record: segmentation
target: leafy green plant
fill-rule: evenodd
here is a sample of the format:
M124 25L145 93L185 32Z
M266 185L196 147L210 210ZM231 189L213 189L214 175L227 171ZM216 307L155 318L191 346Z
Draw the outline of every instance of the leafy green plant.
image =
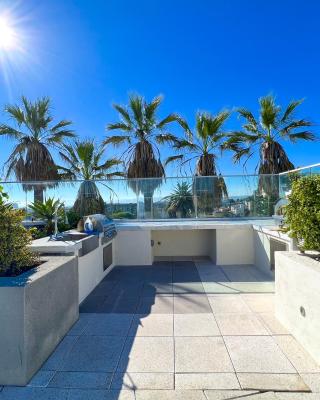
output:
M0 206L0 219L1 223L0 236L0 276L15 276L33 267L39 263L39 259L37 255L31 251L28 247L32 240L31 233L23 227L22 222L24 215L24 211L14 209L9 205L1 203Z
M185 218L190 217L194 210L193 197L191 187L191 185L186 182L181 182L183 183L178 183L171 195L165 197L164 200L169 201L166 207L166 211L168 212L170 218L177 218L177 214L180 214L181 218Z
M58 218L61 220L64 218L64 205L59 199L55 200L54 197L48 197L43 204L40 200L30 204L29 207L32 210L35 217L41 219L45 220L47 224L45 229L47 234L52 234L54 230L54 222L55 212L57 211Z
M118 219L134 219L135 217L131 212L125 211L117 211L112 214L111 213L111 218Z
M294 181L292 185L292 191L288 198L289 203L285 208L285 221L288 227L290 236L296 238L302 251L307 250L320 250L320 175L314 175L299 178Z
M0 184L0 205L2 205L7 201L9 197L7 193L5 192L4 191L3 185L2 187Z

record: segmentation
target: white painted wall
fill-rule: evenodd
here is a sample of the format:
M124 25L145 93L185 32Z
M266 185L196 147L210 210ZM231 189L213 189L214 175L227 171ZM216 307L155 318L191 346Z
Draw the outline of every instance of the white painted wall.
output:
M216 229L216 264L219 265L248 264L254 264L254 247L253 230L251 226L243 229Z
M275 284L275 310L277 318L302 345L319 364L320 362L320 273L319 262L295 252L275 252L276 265ZM303 307L305 311L305 316L301 315L300 307Z
M114 265L152 265L153 259L151 244L151 232L148 230L130 230L126 231L119 231L114 241Z
M151 236L152 240L154 240L153 254L155 257L176 256L210 256L213 247L214 247L212 230L198 229L192 230L160 230L152 231Z
M79 286L79 304L83 301L100 282L106 275L110 272L114 265L114 262L105 272L103 269L103 251L104 245L99 244L98 248L81 257L78 257ZM114 248L113 250L113 256L114 254Z

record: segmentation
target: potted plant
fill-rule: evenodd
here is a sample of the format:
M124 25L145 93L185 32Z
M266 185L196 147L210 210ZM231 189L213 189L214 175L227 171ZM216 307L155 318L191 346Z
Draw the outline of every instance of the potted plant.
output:
M23 227L22 222L24 215L23 211L14 209L7 201L7 196L0 186L0 305L0 355L0 385L25 385L48 357L78 318L78 294L79 290L77 261L75 257L62 257L58 256L42 259L28 247L32 240L31 233Z
M288 197L288 204L285 209L285 220L290 237L296 238L300 252L276 252L275 256L276 264L275 272L276 288L275 304L276 308L276 315L282 323L310 353L319 364L320 362L320 344L319 340L320 322L320 265L319 261L320 239L320 176L315 175L297 178L293 181L291 193Z

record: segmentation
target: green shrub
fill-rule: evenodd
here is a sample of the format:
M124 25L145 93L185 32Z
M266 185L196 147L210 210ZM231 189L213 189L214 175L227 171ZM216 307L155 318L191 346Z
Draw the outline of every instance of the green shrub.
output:
M289 203L285 208L285 220L289 230L290 236L298 240L299 246L302 250L320 250L320 175L314 175L312 176L302 177L294 181L292 185L292 191L288 198Z
M130 212L122 211L118 211L111 214L111 218L116 219L133 219L136 217Z
M23 227L22 222L24 215L24 211L14 209L9 205L2 203L0 205L0 225L1 223L0 232L0 276L14 276L34 266L39 263L38 256L33 253L27 246L31 243L32 239L31 233Z

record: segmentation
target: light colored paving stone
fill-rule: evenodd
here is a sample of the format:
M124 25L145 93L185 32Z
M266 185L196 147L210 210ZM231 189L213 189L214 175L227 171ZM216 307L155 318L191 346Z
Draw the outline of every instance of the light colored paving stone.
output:
M151 390L139 390L135 392L136 400L206 400L205 396L203 391L197 390L161 390L157 391Z
M304 373L300 373L302 378L309 387L310 388L312 392L320 393L320 374L318 373L312 373L308 374ZM320 399L320 396L319 397Z
M214 314L222 335L268 335L269 333L259 320L253 313L247 314L237 314L226 313L222 314Z
M70 351L65 358L62 366L60 369L61 371L96 372L113 372L118 362L124 344L125 338L112 336L81 336Z
M153 313L162 314L173 314L173 296L167 296L155 295L157 296L147 297L143 297L138 307L137 312L139 314L149 314Z
M222 400L237 399L242 398L242 400L246 400L246 396L248 396L257 393L257 391L250 391L230 390L222 390L224 391L216 390L205 390L205 393L207 400ZM247 400L251 399L249 397Z
M91 318L83 332L84 335L109 336L126 336L128 332L133 318L133 314L111 314L102 314L94 314Z
M79 389L69 389L68 400L135 400L134 392L129 390L101 390Z
M274 338L277 343L288 358L297 370L299 372L304 373L320 372L320 367L303 348L291 335L284 335L280 336L275 336Z
M208 297L213 313L250 313L251 311L249 308L240 296L241 295L218 295L216 296L212 296Z
M223 341L222 337L175 337L175 371L183 373L194 372L198 373L205 372L234 372L231 361Z
M125 345L117 370L117 372L174 372L174 347L173 338L165 337L136 337L134 338L128 338Z
M211 282L207 281L209 282L203 282L204 291L208 296L212 296L220 294L235 294L239 293L239 291L231 287L230 286L228 282Z
M129 332L129 336L173 336L173 314L155 314L143 315L139 314L135 315Z
M254 373L237 373L238 378L242 389L255 389L263 391L263 390L282 391L309 391L309 387L305 384L303 380L299 374L276 374Z
M276 399L277 400L318 400L320 399L319 394L315 393L275 393Z
M211 313L211 308L209 303L208 298L205 294L179 294L174 296L174 314L186 314L207 313Z
M281 324L275 316L274 313L268 312L270 313L260 313L257 315L261 320L262 322L271 334L275 335L279 335L288 334L288 332L286 328Z
M58 370L61 368L65 358L71 350L72 348L79 338L78 336L66 336L60 343L45 363L41 368L41 370Z
M241 389L235 373L189 373L187 374L175 374L175 388L180 390L211 389Z
M229 287L242 293L274 293L275 289L275 283L273 282L230 282L228 285Z
M91 319L95 314L83 313L81 313L80 312L78 321L74 324L72 328L69 330L68 335L72 335L78 336L82 334Z
M49 384L50 387L65 388L74 388L97 389L107 389L110 385L112 374L110 373L86 372L57 372Z
M258 313L262 313L269 312L274 313L274 295L272 294L241 294L241 296L246 303L252 311Z
M236 371L237 372L275 373L295 373L296 371L277 345L271 336L225 336L224 338L231 358Z
M173 293L175 294L192 293L199 294L204 293L204 289L202 283L200 282L174 282L173 285Z
M36 373L28 384L27 386L34 387L46 387L49 383L55 374L55 371L51 371L41 370Z
M49 388L24 387L4 387L0 395L0 400L69 400L68 394L69 396L68 390L63 389Z
M205 314L202 313L198 314L174 314L174 336L219 336L220 332L214 317L212 313Z
M143 389L156 390L164 390L162 389L173 390L174 388L174 373L115 373L111 386L111 389L118 389L139 390Z
M277 400L275 393L271 392L265 392L263 393L259 393L251 395L248 398L248 400Z

